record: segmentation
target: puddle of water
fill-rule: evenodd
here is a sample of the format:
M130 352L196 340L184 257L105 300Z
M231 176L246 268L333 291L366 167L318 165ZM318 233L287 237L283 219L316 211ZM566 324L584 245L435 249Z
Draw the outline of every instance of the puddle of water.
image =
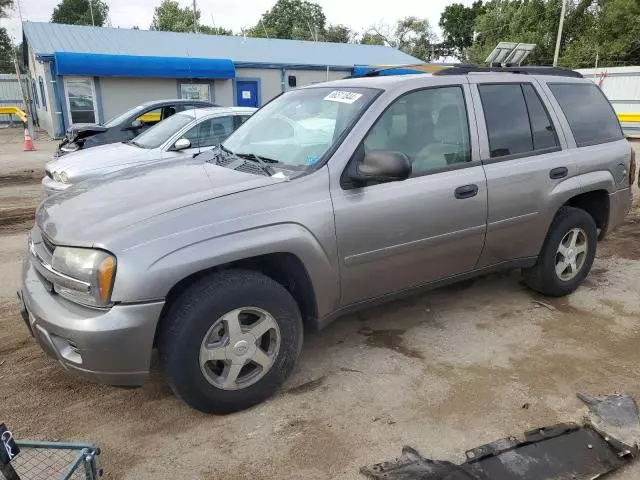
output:
M423 356L421 352L406 347L403 342L402 336L405 332L405 330L397 329L385 329L375 330L369 327L364 327L357 331L366 337L366 344L371 347L388 349L393 350L409 358L418 358L422 360Z

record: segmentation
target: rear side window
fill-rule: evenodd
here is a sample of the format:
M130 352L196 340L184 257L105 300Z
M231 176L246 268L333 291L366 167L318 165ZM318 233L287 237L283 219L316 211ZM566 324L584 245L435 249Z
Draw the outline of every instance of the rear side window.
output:
M604 95L596 85L572 83L567 84L549 83L548 85L559 104L568 122L578 147L615 141L624 138L620 125L612 108Z
M522 84L522 88L527 106L530 121L533 140L533 145L535 150L539 150L551 148L558 146L558 141L553 126L546 110L537 93L531 84Z
M559 148L557 137L551 121L546 110L534 88L531 84L486 84L478 86L485 117L491 158L495 158L510 155L520 155L544 153L550 150Z

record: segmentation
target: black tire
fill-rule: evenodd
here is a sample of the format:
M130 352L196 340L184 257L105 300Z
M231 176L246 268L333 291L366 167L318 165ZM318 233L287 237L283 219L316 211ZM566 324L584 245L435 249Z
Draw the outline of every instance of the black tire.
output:
M257 272L242 270L229 270L215 273L200 280L188 288L173 302L160 326L158 342L159 358L168 383L176 395L192 407L203 412L223 414L246 409L263 401L272 395L292 372L302 347L303 327L301 316L297 303L284 287L270 278ZM202 372L199 359L200 348L206 333L216 320L232 310L248 306L257 307L269 312L277 322L280 333L280 347L271 369L258 382L238 390L227 390L217 387L208 381Z
M558 297L569 294L576 290L586 277L591 269L595 256L597 244L597 229L594 219L585 210L565 206L558 211L549 229L538 259L534 266L523 270L523 274L526 284L532 289L547 296ZM587 248L586 257L576 276L566 281L561 279L555 272L557 250L561 241L568 232L575 228L581 228L586 233Z

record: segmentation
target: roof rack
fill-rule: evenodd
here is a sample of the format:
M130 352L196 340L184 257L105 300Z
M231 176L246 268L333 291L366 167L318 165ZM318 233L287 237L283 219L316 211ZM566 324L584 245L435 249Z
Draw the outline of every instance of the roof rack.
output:
M556 67L536 66L531 66L521 67L523 66L508 67L496 66L484 67L469 65L460 65L447 68L434 72L433 75L441 76L448 75L465 75L469 73L484 72L499 72L519 74L538 75L561 76L565 77L584 78L581 73L568 69Z

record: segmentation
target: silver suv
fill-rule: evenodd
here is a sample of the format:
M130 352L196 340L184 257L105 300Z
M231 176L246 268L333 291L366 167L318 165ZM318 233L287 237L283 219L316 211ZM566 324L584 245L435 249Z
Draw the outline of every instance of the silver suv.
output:
M500 269L520 267L530 288L547 295L560 296L575 291L590 271L599 239L621 222L629 208L636 160L610 105L595 83L572 76L442 71L446 74L347 79L286 92L257 112L219 147L186 162L128 170L75 186L44 201L38 209L24 268L21 296L26 323L42 348L73 374L115 385L141 385L148 374L152 350L157 347L163 371L174 392L192 407L207 412L229 412L255 405L273 394L292 371L301 350L304 326L319 329L341 315L378 302Z

